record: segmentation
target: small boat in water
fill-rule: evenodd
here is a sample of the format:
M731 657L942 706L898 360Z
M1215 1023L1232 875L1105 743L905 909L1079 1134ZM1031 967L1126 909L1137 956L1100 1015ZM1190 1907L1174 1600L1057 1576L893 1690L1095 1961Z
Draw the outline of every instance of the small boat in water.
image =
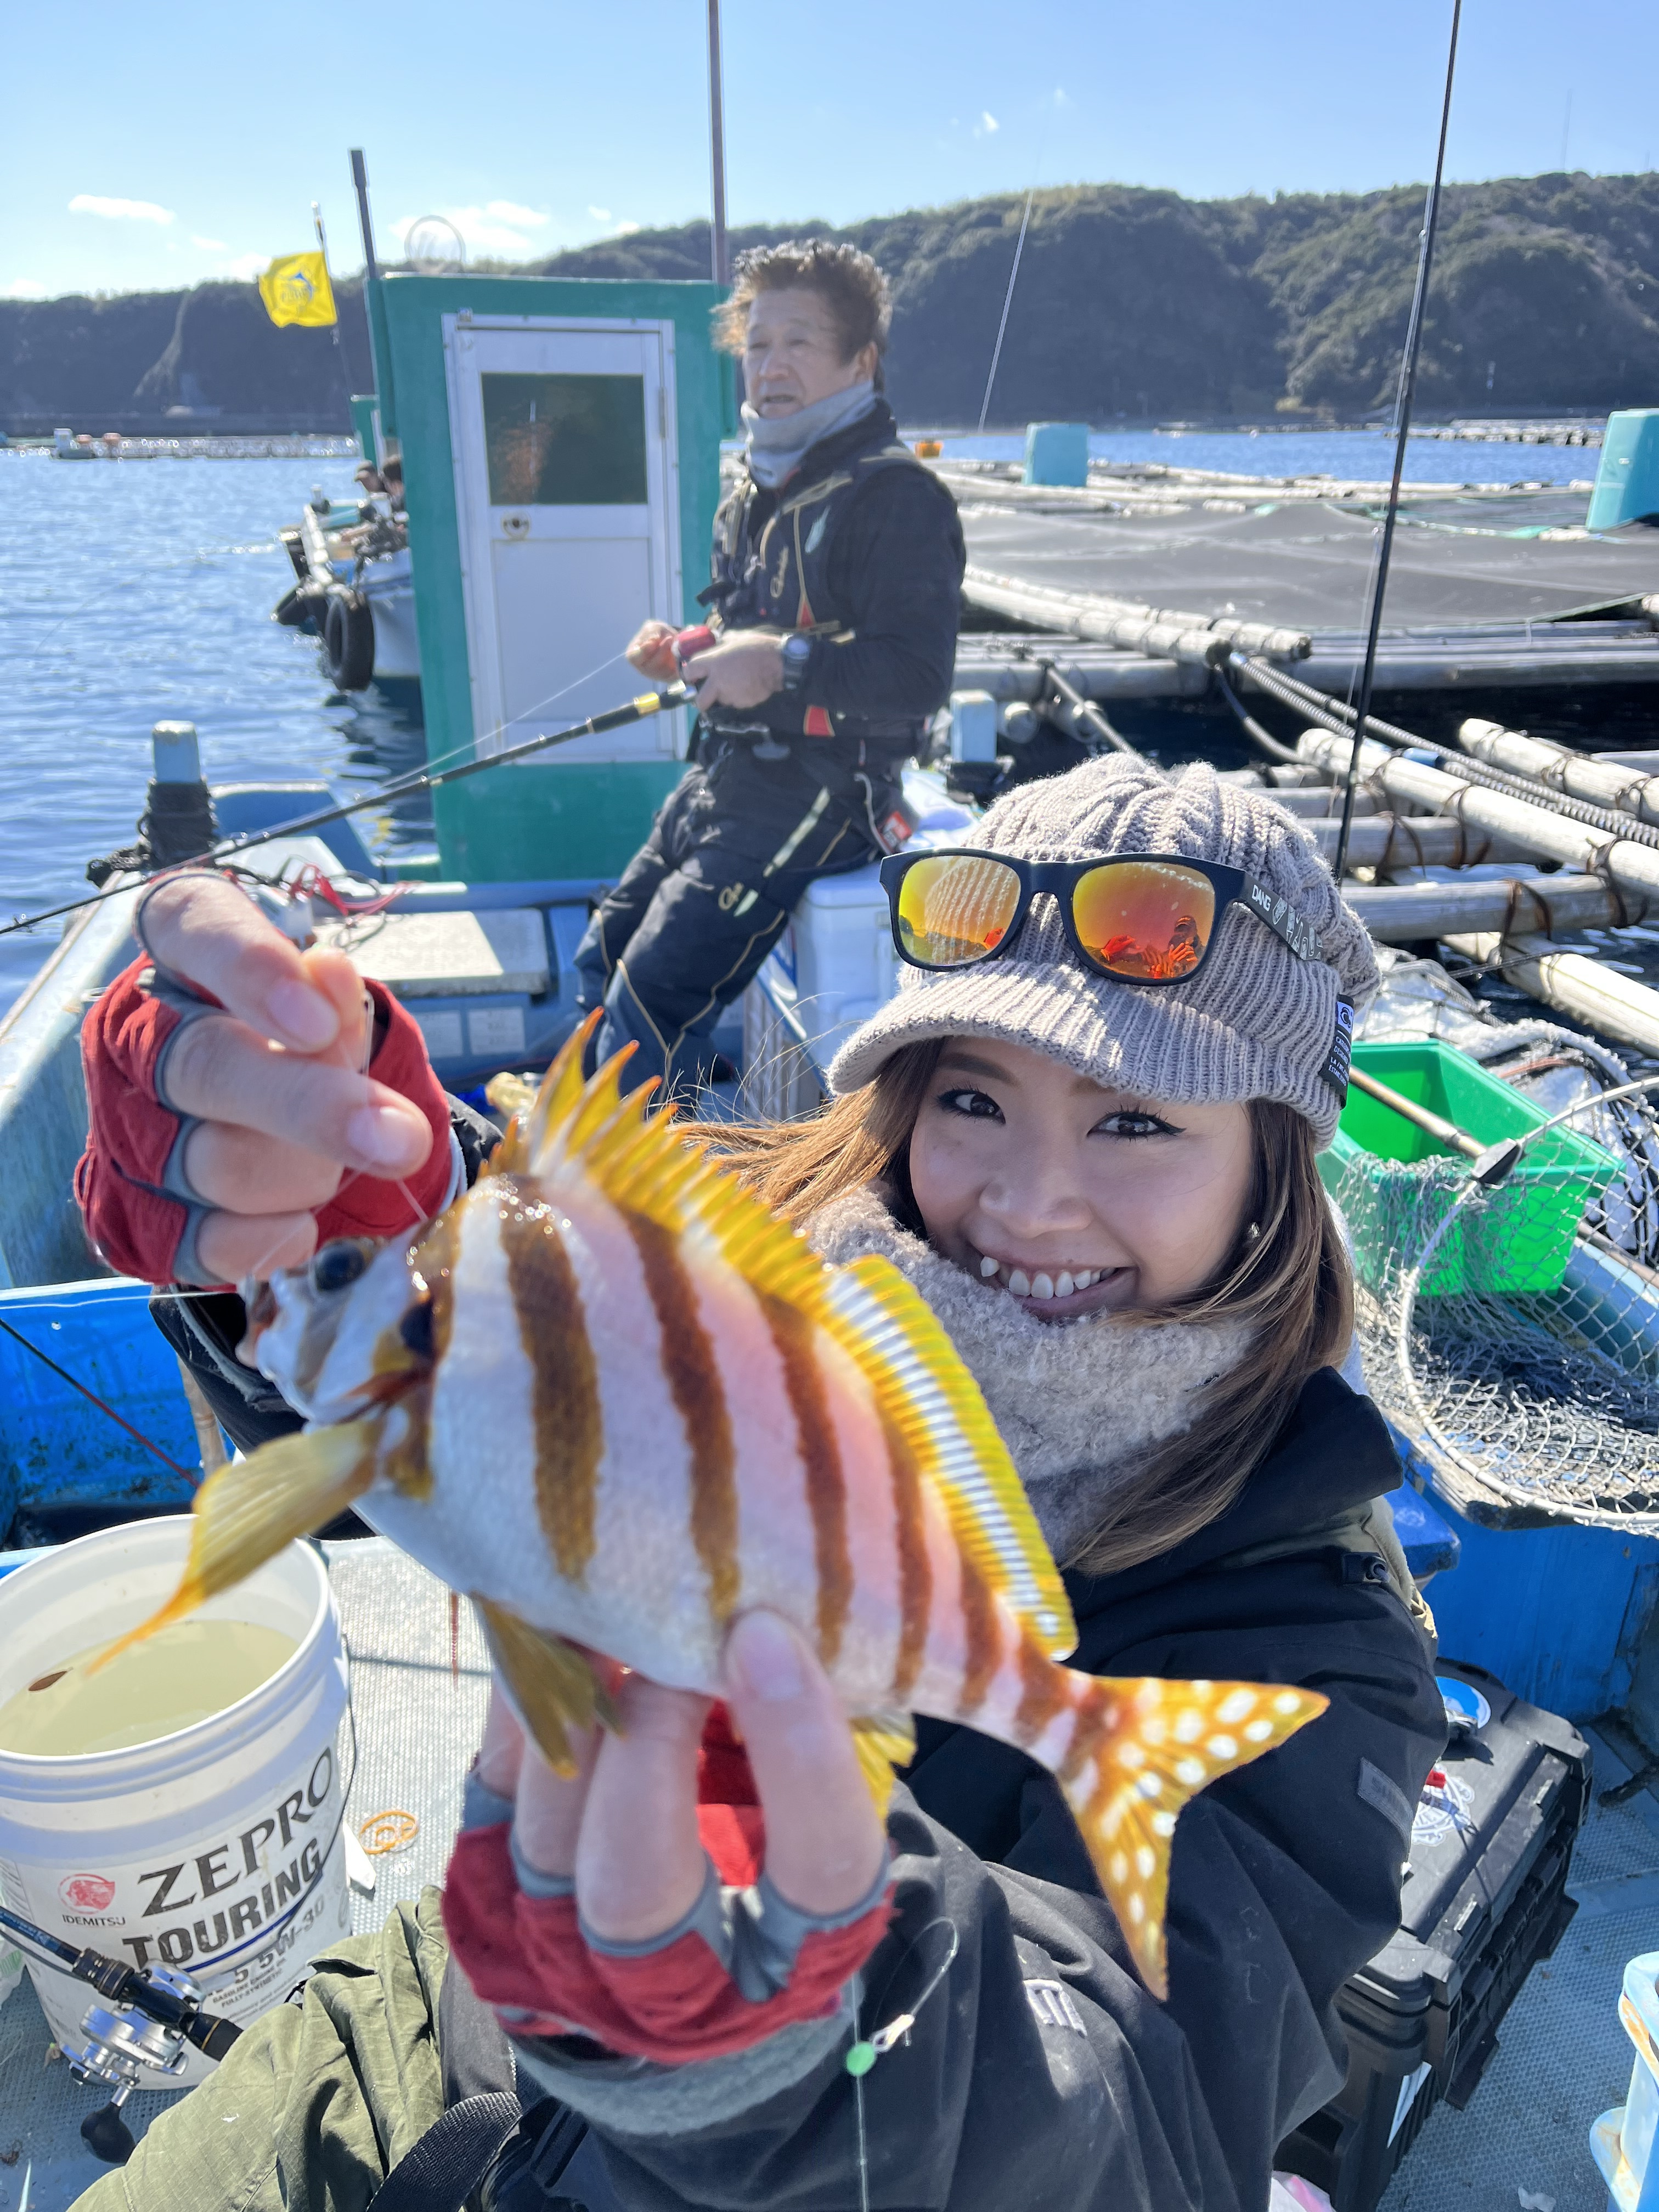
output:
M319 490L303 508L300 522L277 533L295 569L295 582L273 611L274 620L318 636L331 680L340 692L361 692L371 683L418 705L420 660L407 517L384 496L367 495L357 504L332 502Z

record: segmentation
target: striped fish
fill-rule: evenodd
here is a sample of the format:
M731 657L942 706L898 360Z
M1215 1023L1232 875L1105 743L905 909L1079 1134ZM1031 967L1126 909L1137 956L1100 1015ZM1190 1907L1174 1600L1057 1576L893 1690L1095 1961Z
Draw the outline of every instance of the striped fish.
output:
M260 1290L249 1320L259 1364L313 1426L225 1469L202 1487L191 1553L179 1592L140 1635L188 1610L349 1504L478 1607L499 1669L546 1755L568 1768L568 1726L611 1719L598 1656L691 1692L718 1693L726 1629L747 1607L775 1607L810 1635L853 1723L879 1802L913 1745L913 1712L963 1723L1019 1747L1055 1773L1146 1984L1165 1994L1164 1912L1171 1840L1181 1807L1209 1781L1264 1753L1324 1710L1318 1694L1268 1684L1099 1679L1058 1663L1076 1641L1066 1590L979 1391L926 1303L883 1257L835 1269L635 1093L619 1096L617 1060L584 1085L578 1036L562 1054L476 1187L407 1243L333 1245Z

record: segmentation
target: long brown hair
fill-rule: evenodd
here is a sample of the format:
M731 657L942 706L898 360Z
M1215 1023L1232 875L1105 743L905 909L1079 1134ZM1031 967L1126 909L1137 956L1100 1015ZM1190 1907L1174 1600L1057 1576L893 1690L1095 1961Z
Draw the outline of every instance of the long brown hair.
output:
M1188 1297L1136 1321L1235 1322L1250 1327L1250 1344L1239 1364L1212 1389L1198 1426L1160 1446L1110 1503L1103 1520L1066 1565L1094 1575L1117 1571L1169 1551L1226 1510L1266 1452L1303 1382L1320 1367L1341 1361L1352 1335L1352 1285L1345 1249L1317 1173L1311 1126L1287 1104L1250 1101L1254 1173L1245 1229L1214 1279ZM722 1125L714 1143L768 1205L799 1224L843 1194L883 1182L906 1227L925 1233L909 1188L908 1142L943 1044L938 1040L902 1048L884 1064L872 1083L801 1122Z

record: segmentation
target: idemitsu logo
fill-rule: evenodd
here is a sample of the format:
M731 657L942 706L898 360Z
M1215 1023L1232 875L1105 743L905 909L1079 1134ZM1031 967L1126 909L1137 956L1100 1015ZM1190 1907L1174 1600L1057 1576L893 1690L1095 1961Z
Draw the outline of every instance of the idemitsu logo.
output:
M58 1886L58 1893L64 1905L80 1912L104 1912L112 1904L116 1894L116 1883L100 1875L82 1873L66 1877Z

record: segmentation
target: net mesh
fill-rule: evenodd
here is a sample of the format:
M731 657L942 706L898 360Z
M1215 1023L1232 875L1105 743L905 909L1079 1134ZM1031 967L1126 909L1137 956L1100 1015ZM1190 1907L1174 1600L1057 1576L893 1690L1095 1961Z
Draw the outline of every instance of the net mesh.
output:
M1401 1163L1360 1152L1326 1168L1328 1184L1350 1228L1355 1264L1357 1322L1368 1385L1379 1406L1431 1462L1516 1504L1636 1533L1659 1533L1659 1274L1651 1268L1658 1133L1646 1097L1603 1098L1593 1082L1561 1125L1534 1132L1504 1182L1487 1189L1475 1179L1474 1163L1450 1155ZM1566 1152L1560 1140L1566 1131L1599 1134L1605 1150Z

